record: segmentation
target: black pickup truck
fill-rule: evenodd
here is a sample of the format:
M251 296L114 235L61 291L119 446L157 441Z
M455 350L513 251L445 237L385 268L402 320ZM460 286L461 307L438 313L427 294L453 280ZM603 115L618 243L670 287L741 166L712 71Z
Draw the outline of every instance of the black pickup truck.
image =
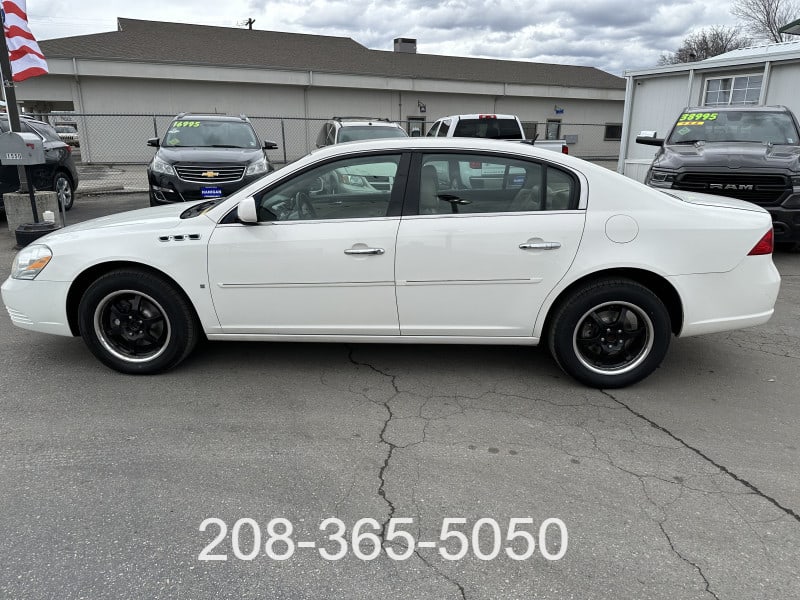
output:
M748 201L763 207L772 214L776 242L791 245L800 242L800 130L797 119L785 106L727 106L723 107L689 107L684 109L666 139L658 139L653 132L642 132L636 139L637 143L660 146L644 182L652 187L685 190L732 197Z

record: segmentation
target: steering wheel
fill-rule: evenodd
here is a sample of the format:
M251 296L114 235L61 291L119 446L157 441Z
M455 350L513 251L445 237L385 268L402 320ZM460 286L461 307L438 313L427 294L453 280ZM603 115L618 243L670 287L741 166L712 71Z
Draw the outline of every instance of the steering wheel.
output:
M317 215L308 195L305 191L301 191L296 193L293 199L295 209L299 219L316 219Z

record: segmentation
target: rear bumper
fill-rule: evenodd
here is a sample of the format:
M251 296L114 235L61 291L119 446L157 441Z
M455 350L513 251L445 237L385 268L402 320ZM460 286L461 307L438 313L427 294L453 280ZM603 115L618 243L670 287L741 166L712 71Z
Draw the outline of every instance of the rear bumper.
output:
M725 331L759 325L768 321L772 315L780 287L780 276L770 255L760 256L748 256L734 269L726 273L719 273L673 276L668 278L680 295L683 302L684 322L679 336L684 337Z
M9 277L2 285L2 299L13 324L24 329L40 332L66 336L73 336L72 332L69 326L66 311L66 300L69 287L69 282L59 282L32 280L17 280Z

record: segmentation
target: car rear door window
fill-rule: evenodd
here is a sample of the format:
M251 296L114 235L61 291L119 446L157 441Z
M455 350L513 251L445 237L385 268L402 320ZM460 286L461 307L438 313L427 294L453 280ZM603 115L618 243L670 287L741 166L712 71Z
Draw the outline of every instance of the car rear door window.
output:
M62 141L55 129L51 126L47 124L43 123L31 123L30 127L37 133L47 141L56 142Z
M420 214L467 214L561 210L577 208L578 191L577 180L574 175L565 170L547 164L492 155L472 154L442 154L423 154L419 174L418 189Z

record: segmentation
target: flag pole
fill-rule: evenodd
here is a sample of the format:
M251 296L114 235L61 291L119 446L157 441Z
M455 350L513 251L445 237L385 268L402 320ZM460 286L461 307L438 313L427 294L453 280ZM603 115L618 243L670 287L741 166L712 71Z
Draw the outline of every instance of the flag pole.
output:
M0 72L2 75L2 80L3 94L5 99L10 131L15 132L21 132L21 126L14 82L11 67L9 53L5 31L5 22L3 22L2 49L0 47ZM18 175L20 187L18 192L23 193L28 192L31 200L31 205L34 222L39 222L35 201L35 195L34 190L28 179L29 172L27 167L18 166ZM3 16L5 20L5 13Z

